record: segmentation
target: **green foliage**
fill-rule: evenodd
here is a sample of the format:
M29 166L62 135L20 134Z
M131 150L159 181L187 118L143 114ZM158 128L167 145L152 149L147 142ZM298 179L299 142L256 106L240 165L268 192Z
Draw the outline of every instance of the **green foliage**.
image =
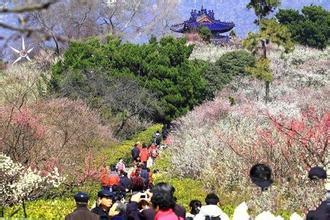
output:
M319 49L323 49L330 44L330 12L326 10L320 6L312 6L306 6L301 10L301 14L299 11L291 9L280 9L276 16L276 17L281 24L286 25L291 33L293 40L298 43Z
M248 73L261 80L269 82L272 81L273 78L272 73L270 69L270 60L269 60L266 58L261 58L256 62L255 66L249 67L246 68L247 73Z
M203 40L204 41L209 43L211 39L212 35L212 34L209 28L208 28L204 26L202 27L200 27L198 31L199 34Z
M270 91L270 83L273 79L273 76L270 67L270 60L269 60L266 58L262 57L256 62L255 66L249 67L246 68L246 71L255 77L265 82L265 101L266 103L271 100L270 99L269 95Z
M286 26L279 24L276 20L272 19L263 19L265 20L261 20L260 31L260 38L273 43L283 47L285 49L285 53L288 53L293 51L294 47L294 45L291 39L291 35Z
M202 68L192 61L188 60L193 48L192 46L186 46L186 41L183 39L175 39L171 37L165 37L158 42L153 38L149 44L140 45L136 45L128 43L122 43L118 40L110 38L107 42L103 44L98 40L94 38L90 39L85 42L76 42L72 43L64 55L64 59L53 66L52 73L52 78L49 84L52 90L56 93L65 91L64 96L72 96L78 91L83 91L83 96L102 97L102 94L88 83L87 79L101 78L105 80L99 80L107 85L107 81L111 81L115 77L119 78L128 77L130 80L138 82L141 87L149 90L158 100L156 105L150 107L155 112L152 116L148 115L149 119L160 122L168 122L182 115L204 100L206 82L202 76ZM66 90L67 84L76 89ZM121 112L126 111L121 108Z
M271 42L283 47L285 53L293 52L294 46L290 34L286 26L279 24L276 20L272 19L262 19L260 22L260 31L257 33L249 33L247 38L243 42L243 46L247 49L251 51L255 55L257 55L259 47L260 42L262 47L263 52L260 58L255 66L246 69L249 73L260 79L265 81L265 102L269 101L270 85L271 80L272 82L272 73L270 67L270 62L267 58L267 49L266 44Z
M243 42L243 46L254 54L257 54L258 50L259 42L263 43L263 49L266 50L265 45L267 42L271 42L283 47L285 49L285 53L289 53L290 52L294 49L294 45L291 39L290 33L289 32L286 26L279 24L276 20L272 19L263 19L260 23L260 30L258 33L254 33L250 32L247 37ZM266 51L265 51L264 52L264 56L266 56Z
M170 151L166 150L164 150L159 156L155 162L154 167L153 165L153 170L159 170L162 174L166 173L171 170L171 160Z
M236 76L244 72L246 67L255 64L255 57L246 51L242 50L237 51L229 52L220 57L214 64L210 64L206 70L204 76L207 81L208 81L207 92L208 93L207 97L213 98L215 92L222 89L226 85Z
M73 199L61 199L45 200L41 199L36 201L30 202L26 202L26 211L28 218L26 219L64 219L64 217L75 209L75 204ZM23 209L19 206L14 206L8 208L4 209L5 219L12 219L17 218L22 219L23 213ZM13 214L19 207L19 211L16 214L11 217L13 218L9 218L11 214ZM89 205L91 206L91 202Z
M258 18L255 22L255 23L259 24L260 20L264 18L272 12L273 12L275 8L279 6L281 3L281 1L279 0L249 0L251 1L247 4L247 8L250 9L252 8L255 12L255 13Z

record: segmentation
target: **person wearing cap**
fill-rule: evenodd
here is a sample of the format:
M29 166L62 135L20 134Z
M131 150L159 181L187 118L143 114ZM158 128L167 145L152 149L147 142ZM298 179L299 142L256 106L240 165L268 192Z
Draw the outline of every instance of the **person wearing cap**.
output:
M71 213L66 216L65 219L66 220L98 220L99 218L99 216L93 213L87 208L89 197L86 193L80 192L78 192L74 197L76 204L77 208Z
M109 211L113 203L112 198L113 200L114 194L108 190L102 189L104 190L99 191L98 193L99 203L95 208L91 210L92 212L98 215L100 220L110 220Z

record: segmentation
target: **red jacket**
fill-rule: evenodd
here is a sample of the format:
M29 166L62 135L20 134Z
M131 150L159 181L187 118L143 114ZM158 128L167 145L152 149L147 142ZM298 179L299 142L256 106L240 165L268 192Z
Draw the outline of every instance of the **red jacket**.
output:
M147 161L149 157L149 153L147 148L142 148L142 150L140 152L140 158L141 162L146 162Z
M109 173L108 173L107 169L103 168L100 173L100 177L101 185L104 186L108 186Z

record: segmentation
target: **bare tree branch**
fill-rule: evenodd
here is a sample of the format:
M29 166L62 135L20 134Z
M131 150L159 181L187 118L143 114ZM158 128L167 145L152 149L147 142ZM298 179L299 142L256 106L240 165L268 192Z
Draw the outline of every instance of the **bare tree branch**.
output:
M8 8L2 8L0 9L0 13L4 14L7 13L20 13L31 12L46 9L48 9L50 5L57 3L60 0L50 0L47 2L39 4L35 4L28 6L19 7L10 9Z
M47 38L51 38L56 37L59 41L66 42L70 41L70 39L64 36L55 36L52 34L50 34L41 29L40 29L22 28L9 25L5 23L0 22L0 29L1 27L9 30L16 31L23 33L27 33L30 34L34 32L38 32L42 34Z

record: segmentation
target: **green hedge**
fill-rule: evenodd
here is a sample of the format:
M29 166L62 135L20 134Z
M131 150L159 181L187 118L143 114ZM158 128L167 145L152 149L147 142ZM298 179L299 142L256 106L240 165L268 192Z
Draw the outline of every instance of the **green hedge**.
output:
M27 219L64 219L65 215L66 215L74 210L75 206L73 199L63 199L45 200L41 199L36 201L27 202L25 206L26 206ZM19 206L15 206L13 207L7 208L4 210L5 214L5 219L22 219L22 216L24 216L22 207L18 211L12 218L8 218L13 212L19 208Z

